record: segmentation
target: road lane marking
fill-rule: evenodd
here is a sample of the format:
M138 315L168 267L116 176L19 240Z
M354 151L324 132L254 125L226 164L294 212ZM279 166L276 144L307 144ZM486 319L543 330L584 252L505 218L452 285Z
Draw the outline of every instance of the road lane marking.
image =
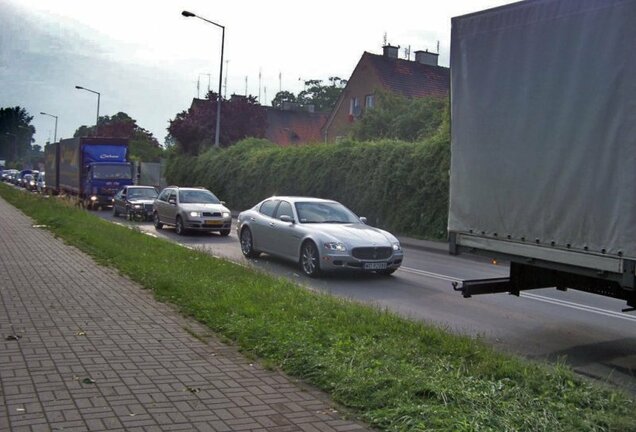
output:
M522 292L519 296L526 298L566 307L578 310L581 310L601 315L625 320L627 321L636 322L636 317L625 313L617 312L572 302L543 296L526 292Z
M636 317L625 313L608 310L592 306L585 305L564 300L556 299L527 292L521 292L519 296L526 299L538 301L547 303L572 309L584 311L609 317L616 318L632 322L636 322ZM407 267L400 267L400 270L412 274L434 278L451 282L463 282L462 279L440 274Z
M462 282L462 279L452 277L436 273L426 271L407 267L402 266L398 269L405 272L429 277L444 280L451 282Z

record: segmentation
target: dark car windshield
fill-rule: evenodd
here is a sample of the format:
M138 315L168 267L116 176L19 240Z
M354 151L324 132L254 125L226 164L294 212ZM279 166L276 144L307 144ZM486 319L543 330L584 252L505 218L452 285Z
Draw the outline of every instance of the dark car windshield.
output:
M359 220L356 215L340 203L332 202L297 202L295 205L300 223L359 223Z
M128 199L152 199L156 198L158 194L156 190L151 188L128 188Z
M131 166L126 164L121 165L95 165L93 168L93 179L130 179L132 175Z
M215 195L210 192L206 190L179 190L179 203L191 203L214 204L220 204L219 199Z

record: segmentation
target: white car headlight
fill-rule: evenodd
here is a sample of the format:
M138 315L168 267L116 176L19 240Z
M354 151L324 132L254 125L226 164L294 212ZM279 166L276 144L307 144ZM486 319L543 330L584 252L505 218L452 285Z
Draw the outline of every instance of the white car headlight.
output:
M230 213L228 212L223 212L222 215L223 218L228 218L230 217Z
M141 209L143 207L139 204L135 204L134 206L133 204L133 208L137 209Z
M398 251L401 250L401 247L399 242L394 242L392 245L392 247L394 251Z
M192 211L188 213L192 217L201 217L201 212Z
M327 242L329 243L324 243L324 248L331 251L345 252L346 248L344 244L340 242Z

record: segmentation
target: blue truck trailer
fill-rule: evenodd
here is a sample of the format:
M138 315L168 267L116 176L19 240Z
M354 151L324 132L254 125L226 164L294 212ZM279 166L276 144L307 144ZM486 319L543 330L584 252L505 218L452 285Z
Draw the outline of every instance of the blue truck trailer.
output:
M112 198L121 187L133 184L133 166L128 160L128 140L120 138L82 137L76 137L48 145L45 149L45 170L47 174L47 189L54 194L65 194L76 198L80 204L89 209L93 209L103 206L112 205Z

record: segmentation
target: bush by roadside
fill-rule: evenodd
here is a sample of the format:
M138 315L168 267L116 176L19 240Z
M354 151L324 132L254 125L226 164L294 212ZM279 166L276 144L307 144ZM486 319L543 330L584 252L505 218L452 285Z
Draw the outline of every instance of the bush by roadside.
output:
M265 140L247 139L226 150L210 150L197 157L175 155L169 160L166 175L170 184L204 186L213 191L234 210L243 210L272 195L293 195L321 197L340 201L359 215L366 216L371 224L402 234L421 238L442 239L446 237L448 198L449 140L447 132L441 132L426 141L413 143L387 140L371 142L346 141L341 143L282 148L274 145Z

